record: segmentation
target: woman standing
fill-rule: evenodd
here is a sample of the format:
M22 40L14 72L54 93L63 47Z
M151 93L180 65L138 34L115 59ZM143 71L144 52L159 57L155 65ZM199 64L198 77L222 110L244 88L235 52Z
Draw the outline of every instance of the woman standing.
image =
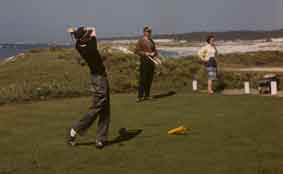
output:
M200 58L205 64L208 74L208 92L209 94L213 94L214 92L212 88L213 84L213 81L217 80L217 64L216 57L218 52L216 47L215 40L215 36L211 35L207 37L207 45L203 47L199 50L198 54Z

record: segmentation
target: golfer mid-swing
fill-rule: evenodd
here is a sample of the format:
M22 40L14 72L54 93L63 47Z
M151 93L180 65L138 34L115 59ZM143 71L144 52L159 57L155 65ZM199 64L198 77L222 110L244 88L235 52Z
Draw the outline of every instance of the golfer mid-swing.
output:
M83 27L81 27L71 32L74 37L76 41L76 49L89 67L91 73L92 95L92 104L90 110L78 121L74 124L69 133L68 144L72 146L76 145L75 139L77 134L81 135L93 124L97 117L99 117L97 130L96 145L97 148L103 148L107 140L109 126L110 120L110 109L109 86L107 76L104 64L97 47L97 41L95 31L95 29L91 29Z
M150 98L150 92L154 74L155 64L151 59L159 55L158 54L155 43L151 37L151 35L152 31L150 27L146 26L143 31L144 33L143 37L139 40L136 46L136 48L135 53L140 56L140 71L139 82L138 95L137 102L141 102L142 100L146 100Z

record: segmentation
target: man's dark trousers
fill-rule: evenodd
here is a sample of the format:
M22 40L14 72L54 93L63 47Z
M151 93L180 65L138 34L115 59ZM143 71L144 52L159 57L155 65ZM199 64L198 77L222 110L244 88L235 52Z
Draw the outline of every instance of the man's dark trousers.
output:
M139 85L138 94L138 98L147 97L151 96L150 95L150 92L153 79L155 66L153 62L147 58L145 57L141 57L140 60L140 70Z
M109 128L110 120L110 105L109 86L108 81L106 75L92 75L91 80L93 89L92 90L93 99L91 108L90 108L89 112L84 115L82 119L75 123L74 127L73 127L75 131L76 131L80 134L82 134L92 125L95 120L99 117L98 125L97 130L97 135L96 139L99 141L107 141L108 132Z

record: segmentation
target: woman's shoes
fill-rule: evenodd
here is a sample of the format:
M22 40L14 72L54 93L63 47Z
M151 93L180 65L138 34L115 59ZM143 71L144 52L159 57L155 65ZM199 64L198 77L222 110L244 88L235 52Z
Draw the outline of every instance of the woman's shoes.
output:
M144 100L150 100L154 99L150 96L146 96L148 97L144 97Z

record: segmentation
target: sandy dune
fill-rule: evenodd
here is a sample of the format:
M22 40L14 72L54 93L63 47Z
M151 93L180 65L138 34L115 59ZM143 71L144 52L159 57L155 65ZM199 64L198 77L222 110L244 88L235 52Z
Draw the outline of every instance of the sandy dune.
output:
M283 39L274 39L276 40L272 40L272 42L268 42L257 40L259 41L243 41L231 42L233 41L225 42L219 42L218 45L218 50L220 54L239 53L253 52L260 51L283 51ZM203 44L200 44L189 47L182 47L162 46L158 48L166 51L177 52L179 56L187 56L196 55L197 51L203 46Z

